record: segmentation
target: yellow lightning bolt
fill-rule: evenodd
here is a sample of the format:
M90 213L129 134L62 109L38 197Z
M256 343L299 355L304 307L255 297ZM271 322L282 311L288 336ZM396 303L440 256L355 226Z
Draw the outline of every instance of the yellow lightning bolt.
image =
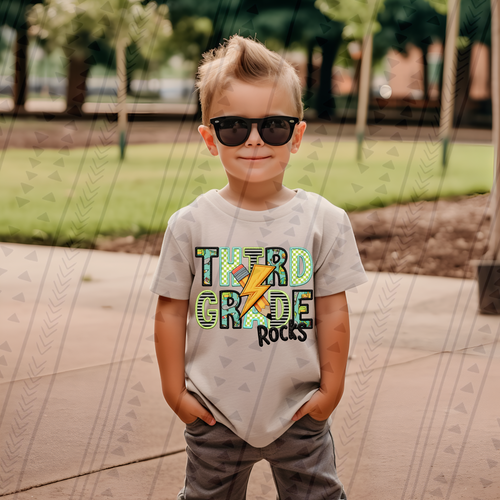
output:
M244 308L241 314L242 317L262 296L272 285L262 285L263 282L275 268L274 266L255 264L252 269L244 288L240 293L240 296L247 295L249 296L246 301Z

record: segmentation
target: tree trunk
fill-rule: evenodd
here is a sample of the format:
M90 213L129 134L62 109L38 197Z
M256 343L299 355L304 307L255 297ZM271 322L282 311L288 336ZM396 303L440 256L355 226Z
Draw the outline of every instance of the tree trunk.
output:
M440 65L440 70L438 74L438 95L441 96L442 96L443 85L444 69L444 65L442 62ZM444 42L443 44L443 55L444 53Z
M330 121L335 114L335 101L332 92L332 71L334 62L342 40L341 32L339 32L336 37L328 40L322 47L322 61L320 71L320 81L316 105L318 117Z
M307 43L307 53L306 76L305 80L307 85L303 94L303 101L305 109L314 108L315 110L314 87L317 80L313 76L315 69L313 62L313 58L314 48L316 44L315 40L312 40Z
M138 69L137 59L138 55L138 48L134 43L128 45L125 51L126 69L126 85L127 95L132 95L131 87L131 83L133 74L136 69ZM134 51L135 55L131 52Z
M358 98L360 81L361 67L362 58L361 58L354 61L354 74L352 79L351 90L349 94L349 99L351 100L355 98L356 99Z
M85 101L86 95L86 82L90 68L90 65L81 58L71 57L69 61L66 101L66 112L75 116L82 116L83 112L82 107Z
M423 97L426 102L429 98L429 85L428 64L427 59L428 49L427 45L422 45L424 46L420 47L422 51L423 67L423 89L424 93Z
M128 70L126 76L126 93L127 95L131 95L131 87L132 75L132 71Z
M314 49L315 45L315 41L311 41L308 45L307 50L307 57L308 55L307 64L306 89L308 93L312 92L313 85L317 81L313 79L312 75L314 71L313 58Z
M15 82L13 95L14 107L17 110L25 106L27 95L27 61L28 47L29 43L26 30L23 26L17 30L15 48Z
M455 126L459 127L463 118L467 112L469 99L468 94L471 80L470 76L472 43L470 45L463 49L458 50L457 61L457 76L455 93L456 91L456 103L454 116Z
M471 56L472 44L464 49L456 49L455 78L455 84L453 102L453 127L459 127L463 117L467 111L467 104L469 100L469 91L471 80L470 76L471 62ZM440 76L439 85L439 94L442 95L442 88L444 73L444 63L443 66L443 71ZM465 100L465 106L462 108L464 102Z
M458 72L456 71L457 59L456 41L458 36L460 7L460 0L448 0L448 12L446 28L446 38L444 46L443 75L443 82L440 103L440 129L439 133L442 141L442 163L443 167L447 166L449 157L448 152L448 146L451 139L455 113L455 88Z

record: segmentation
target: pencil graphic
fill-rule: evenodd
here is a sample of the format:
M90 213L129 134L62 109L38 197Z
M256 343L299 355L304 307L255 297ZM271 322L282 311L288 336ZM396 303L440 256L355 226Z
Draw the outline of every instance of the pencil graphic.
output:
M249 274L250 274L246 268L242 263L232 271L233 275L240 285L244 288L248 280ZM268 318L271 319L271 312L270 305L266 298L263 296L254 304L259 313Z

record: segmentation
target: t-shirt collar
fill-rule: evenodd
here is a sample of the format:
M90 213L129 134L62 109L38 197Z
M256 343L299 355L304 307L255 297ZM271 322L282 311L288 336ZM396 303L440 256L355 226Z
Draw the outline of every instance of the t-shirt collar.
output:
M205 195L206 199L225 213L232 217L237 219L249 221L264 222L282 217L288 215L295 206L305 200L306 194L304 190L300 188L292 189L297 193L294 197L284 204L268 210L258 211L249 210L238 207L229 202L219 194L219 190L215 189L209 190Z

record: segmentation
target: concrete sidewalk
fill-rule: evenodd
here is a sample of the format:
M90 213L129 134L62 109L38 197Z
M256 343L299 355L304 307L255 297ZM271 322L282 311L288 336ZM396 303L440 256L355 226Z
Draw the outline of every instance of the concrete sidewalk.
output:
M157 297L148 290L158 257L151 256L0 243L1 305L0 366L0 495L7 499L86 499L101 498L174 500L183 483L186 457L182 423L163 401L154 349L153 323ZM474 280L369 272L369 283L347 292L351 315L351 357L343 399L334 414L332 430L336 446L339 475L351 499L500 499L500 408L498 390L500 383L499 317L477 314L478 290ZM275 499L273 480L267 462L261 462L253 469L248 492L248 500Z

